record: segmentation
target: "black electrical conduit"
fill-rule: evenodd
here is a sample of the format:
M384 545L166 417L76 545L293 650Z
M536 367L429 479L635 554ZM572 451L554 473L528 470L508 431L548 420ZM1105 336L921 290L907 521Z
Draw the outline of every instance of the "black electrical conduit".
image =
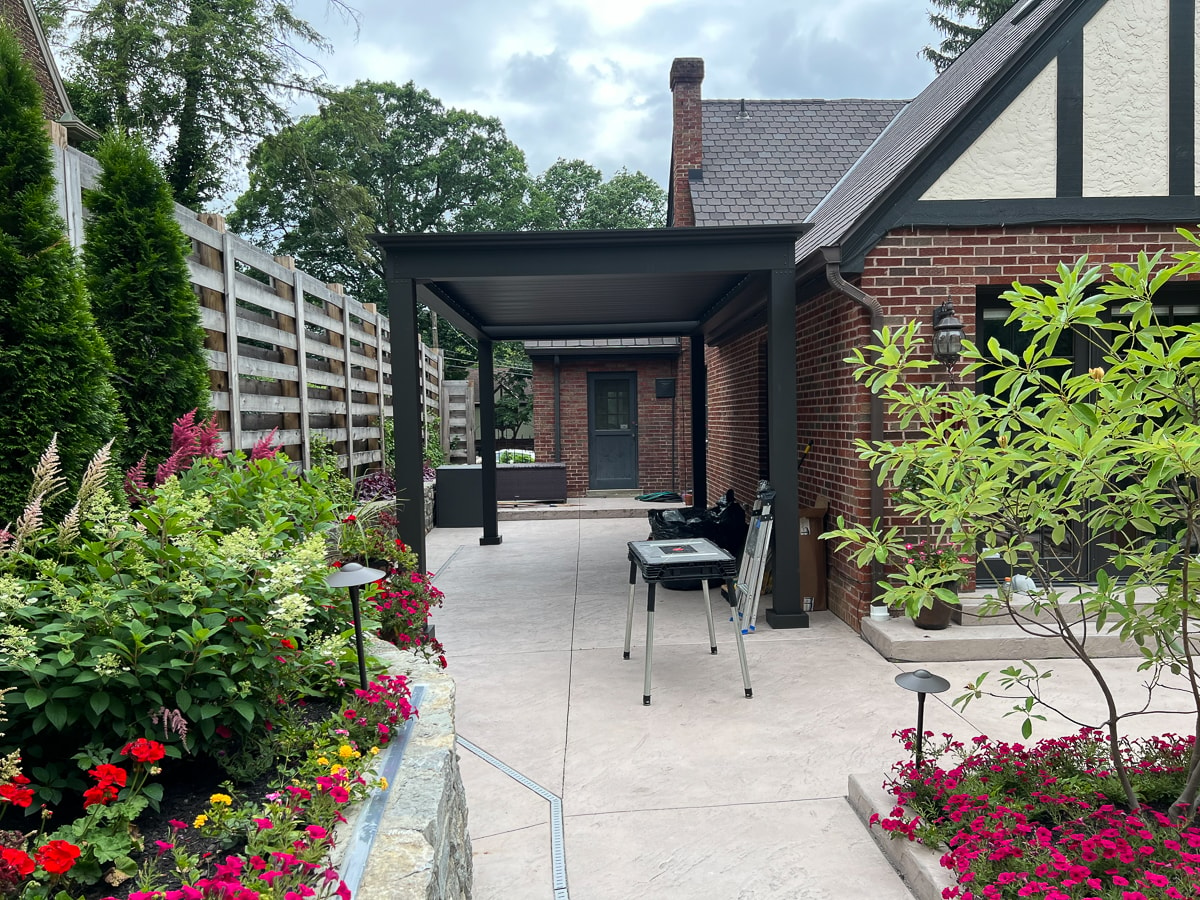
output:
M880 331L883 326L883 308L879 301L844 279L841 270L841 247L823 247L821 251L824 258L826 278L831 287L867 310L870 315L870 326L873 333ZM870 402L870 440L875 443L883 440L883 399L879 393L872 392ZM885 508L883 487L878 478L878 470L873 470L871 474L870 502L870 516L873 522L882 522ZM876 561L871 562L871 597L873 602L878 599L882 591L881 582L883 578L882 565Z

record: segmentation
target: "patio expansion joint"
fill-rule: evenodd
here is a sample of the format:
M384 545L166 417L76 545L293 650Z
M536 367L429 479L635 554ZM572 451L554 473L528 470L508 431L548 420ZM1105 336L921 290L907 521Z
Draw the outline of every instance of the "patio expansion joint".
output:
M576 819L593 818L616 815L718 809L729 809L772 806L777 805L798 804L833 801L848 801L845 794L824 796L774 799L770 800L699 804L675 806L654 806L567 814L566 818Z

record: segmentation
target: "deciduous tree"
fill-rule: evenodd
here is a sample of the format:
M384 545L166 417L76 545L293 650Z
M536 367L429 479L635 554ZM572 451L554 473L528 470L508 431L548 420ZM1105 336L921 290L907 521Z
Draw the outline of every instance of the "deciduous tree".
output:
M66 20L62 34L77 37L62 48L72 101L78 115L95 128L140 133L160 155L176 202L195 208L200 208L224 189L230 163L258 140L288 122L287 103L299 93L315 90L319 81L303 73L313 51L329 49L321 34L294 13L293 3L267 0L88 0L71 13L60 3L49 11L49 19ZM346 10L340 0L330 0L335 7Z
M1112 762L1129 806L1139 805L1121 758L1121 722L1147 708L1122 709L1088 650L1088 635L1109 626L1141 653L1151 689L1169 672L1181 676L1192 729L1200 727L1199 586L1196 551L1200 543L1200 326L1159 321L1155 297L1166 285L1200 273L1200 237L1181 231L1197 248L1176 254L1168 265L1163 251L1112 267L1108 282L1082 258L1041 288L1018 284L1004 295L1029 345L1018 355L992 339L987 346L964 344L965 376L979 378L981 390L953 386L924 372L931 366L915 323L878 333L877 343L852 355L858 379L882 396L897 428L896 439L859 443L861 458L902 494L895 512L927 528L931 544L960 546L969 557L1002 562L1024 576L1015 590L993 589L983 613L1002 611L1029 634L1057 637L1091 674L1103 699ZM883 598L913 614L945 591L943 574L906 562L904 528L841 518L829 536L855 548L857 564L894 561ZM1041 683L1047 674L1025 665L1002 672L1001 688L1015 689L1028 734L1036 705L1054 705ZM1105 551L1111 563L1092 575L1070 575L1062 556L1070 534ZM1200 806L1200 750L1195 750L1175 810L1192 819ZM1059 338L1070 333L1091 344L1099 363L1084 371L1059 352ZM957 702L964 703L990 692L981 676ZM1072 710L1057 708L1062 717L1075 722Z

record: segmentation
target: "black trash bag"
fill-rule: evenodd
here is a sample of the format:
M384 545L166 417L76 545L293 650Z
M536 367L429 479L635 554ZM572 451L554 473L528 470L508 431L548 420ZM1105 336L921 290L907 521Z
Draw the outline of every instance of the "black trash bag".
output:
M696 538L706 538L729 552L736 558L740 558L748 531L744 508L737 501L731 488L709 509L698 508L655 510L648 511L652 540ZM699 579L692 581L664 582L663 586L675 590L701 590L701 583ZM710 579L710 588L722 585L721 579Z

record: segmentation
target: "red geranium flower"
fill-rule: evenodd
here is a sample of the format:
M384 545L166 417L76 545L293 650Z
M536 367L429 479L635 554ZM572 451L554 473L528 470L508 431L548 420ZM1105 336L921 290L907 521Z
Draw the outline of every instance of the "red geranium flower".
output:
M14 784L4 784L0 786L0 801L7 801L18 807L26 808L31 805L34 792L33 790L19 787Z
M122 748L121 753L131 757L139 763L151 763L162 759L165 754L165 748L161 743L145 738L140 738Z
M52 840L35 851L35 860L48 874L55 875L63 874L73 867L80 854L80 848L63 840Z
M30 856L20 849L12 848L0 848L0 859L15 869L18 874L23 877L32 873L35 867L35 862Z
M102 783L83 792L84 801L83 805L85 809L93 805L107 805L107 803L117 798L118 794L118 789L113 783L103 782Z
M127 782L127 772L123 768L109 764L102 764L93 769L89 770L88 774L93 776L101 785L110 784L114 784L120 787L126 786Z

